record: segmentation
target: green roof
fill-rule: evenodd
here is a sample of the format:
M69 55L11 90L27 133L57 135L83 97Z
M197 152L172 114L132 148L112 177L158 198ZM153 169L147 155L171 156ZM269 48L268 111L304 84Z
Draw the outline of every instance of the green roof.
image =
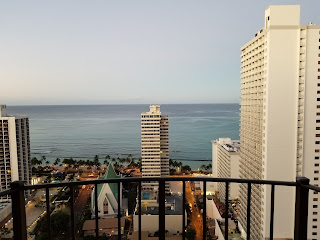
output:
M103 177L99 177L99 179L108 179L121 178L115 172L114 167L113 169L112 164L109 164L107 168L104 176ZM118 202L118 190L117 183L105 183L108 184L117 202ZM97 187L98 196L100 195L102 188L103 184L98 184ZM94 200L93 203L93 207L94 209L95 202ZM93 199L95 199L95 194L93 194ZM111 203L109 199L108 197L109 202Z

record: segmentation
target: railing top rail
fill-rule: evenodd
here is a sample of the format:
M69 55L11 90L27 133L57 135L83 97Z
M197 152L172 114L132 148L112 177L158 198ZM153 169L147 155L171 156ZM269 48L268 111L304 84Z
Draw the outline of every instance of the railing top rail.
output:
M263 184L272 185L293 186L297 186L296 182L282 181L267 180L247 179L225 178L201 177L191 177L185 176L187 177L144 177L146 178L138 177L117 178L111 179L103 179L91 180L79 181L69 182L53 183L49 183L33 185L24 185L26 190L32 189L51 188L67 186L87 185L96 184L110 183L125 182L133 182L156 181L196 181L217 182L240 183Z
M7 190L1 191L0 193L0 197L7 195L11 195L14 191L15 193L15 190L9 189Z
M319 187L312 185L306 185L302 184L302 186L308 189L313 190L319 192L320 192L320 187Z

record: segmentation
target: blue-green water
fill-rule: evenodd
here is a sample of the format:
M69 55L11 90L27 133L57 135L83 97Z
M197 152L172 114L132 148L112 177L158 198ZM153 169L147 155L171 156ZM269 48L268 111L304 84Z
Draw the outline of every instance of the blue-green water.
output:
M46 156L48 160L52 161L57 157L61 158L72 157L79 159L92 159L94 155L98 155L102 159L108 154L112 157L120 157L131 154L136 158L140 158L140 113L149 110L149 105L93 105L77 106L7 106L7 113L28 115L30 119L30 131L32 156ZM204 164L208 164L211 159L212 151L211 140L221 137L229 137L233 139L239 139L239 104L202 104L180 105L172 104L168 105L161 105L161 113L169 116L170 159L186 159L181 161L195 169ZM195 160L208 160L208 162L194 161Z

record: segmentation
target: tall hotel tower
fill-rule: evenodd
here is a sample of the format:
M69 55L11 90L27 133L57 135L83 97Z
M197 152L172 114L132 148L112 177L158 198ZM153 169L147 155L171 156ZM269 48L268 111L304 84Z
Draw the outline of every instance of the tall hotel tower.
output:
M150 105L150 112L145 112L141 114L141 145L142 167L142 177L156 177L169 176L169 127L168 116L161 115L160 109L160 105ZM144 190L153 190L158 187L158 184L153 182L144 182L142 186ZM167 184L165 188L168 188Z
M24 116L15 116L7 115L5 105L0 105L0 164L1 178L0 191L2 191L10 188L10 182L21 180L22 181L26 181L27 185L31 183L31 174L30 151L29 123L28 117ZM6 197L0 200L1 201L6 201L10 200Z
M265 27L255 34L254 38L241 48L241 116L240 139L241 143L240 162L240 177L247 179L261 179L295 181L297 176L304 176L310 179L311 184L319 185L320 143L320 26L311 24L305 25L300 25L300 6L271 6L266 9L264 21ZM257 240L269 238L270 206L270 186L260 185L252 185L251 214L251 238ZM294 222L294 205L295 193L293 188L287 187L275 187L274 238L292 238ZM320 196L310 190L309 204L308 239L320 239L320 208L319 204ZM240 224L246 232L247 185L243 184L240 188L240 197L242 205L240 220Z

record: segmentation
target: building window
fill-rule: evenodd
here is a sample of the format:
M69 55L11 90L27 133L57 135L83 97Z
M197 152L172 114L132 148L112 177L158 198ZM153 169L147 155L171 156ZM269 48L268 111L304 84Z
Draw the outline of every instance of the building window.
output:
M316 137L320 137L320 134L316 134Z
M314 171L315 174L318 174L319 172L319 170Z
M320 141L315 141L315 144L320 144Z
M313 198L313 201L318 201L318 198Z
M319 156L315 156L315 159L318 160L319 160Z
M320 152L319 149L315 149L315 152Z
M316 130L320 130L320 127L316 127Z
M319 164L317 163L316 162L315 167L319 167Z

